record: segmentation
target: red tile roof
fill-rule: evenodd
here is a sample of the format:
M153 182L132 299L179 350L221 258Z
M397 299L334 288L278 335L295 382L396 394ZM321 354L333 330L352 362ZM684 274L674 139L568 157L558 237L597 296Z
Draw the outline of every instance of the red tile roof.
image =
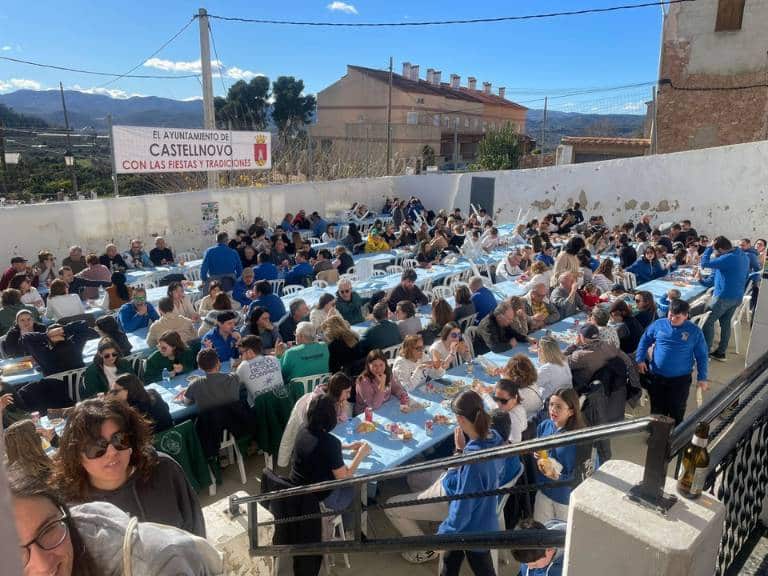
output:
M647 147L651 145L651 140L644 138L601 137L577 137L569 136L561 138L561 144L572 145L610 146L631 147Z
M392 77L393 86L403 91L408 92L442 96L471 102L503 106L523 110L528 108L494 94L487 94L483 92L462 87L457 90L450 87L450 83L433 84L421 79L416 81L408 79L393 72ZM348 65L349 68L370 76L384 82L389 82L389 72L387 71L352 65Z

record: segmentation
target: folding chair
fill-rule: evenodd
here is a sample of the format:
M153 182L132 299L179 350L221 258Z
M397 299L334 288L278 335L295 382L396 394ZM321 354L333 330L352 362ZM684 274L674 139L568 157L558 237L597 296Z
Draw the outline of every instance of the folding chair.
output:
M291 382L300 383L302 384L306 393L312 392L317 386L326 383L330 379L331 373L324 373L322 374L316 374L292 379Z
M381 351L387 360L392 360L396 359L402 347L402 343L394 346L383 348Z
M274 280L268 280L268 281L272 288L272 292L276 295L280 296L285 282L283 279L276 279Z

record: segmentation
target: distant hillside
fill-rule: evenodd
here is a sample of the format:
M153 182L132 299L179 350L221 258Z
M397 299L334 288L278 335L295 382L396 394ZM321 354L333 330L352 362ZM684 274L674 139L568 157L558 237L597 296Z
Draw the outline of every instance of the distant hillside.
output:
M70 123L74 129L93 128L102 131L107 129L107 115L112 114L114 124L195 128L203 125L202 101L181 101L157 97L134 97L126 99L116 99L108 96L65 90L65 95ZM60 92L55 90L43 91L19 90L15 92L0 95L0 103L12 108L15 113L27 116L33 116L51 124L63 126L64 122Z
M547 115L547 120L545 144L545 150L554 150L563 136L602 136L625 137L642 137L643 127L645 116L641 115L619 114L592 114L570 113L548 110ZM540 141L543 116L543 110L528 110L526 124L526 133L538 142Z
M45 128L49 125L43 120L39 118L26 116L21 114L19 114L4 104L0 103L0 120L6 128L23 127Z

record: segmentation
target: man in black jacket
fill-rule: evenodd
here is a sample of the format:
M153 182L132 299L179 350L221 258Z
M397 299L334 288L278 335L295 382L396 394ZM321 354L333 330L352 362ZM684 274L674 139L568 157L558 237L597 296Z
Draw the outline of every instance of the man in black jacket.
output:
M30 352L45 376L84 367L83 354L83 349L87 341L98 337L98 333L88 327L87 323L81 320L70 323L64 326L56 324L50 325L45 333L35 332L24 334L21 338L22 345Z
M498 353L504 352L514 347L519 343L528 342L528 337L516 331L512 326L516 316L516 312L508 301L503 301L497 305L495 309L482 320L477 328L478 339L475 343L476 349L475 351L477 355L490 351Z
M89 280L75 275L70 267L66 266L62 266L58 272L59 278L64 281L67 285L69 293L78 295L84 301L84 288L89 287L103 287L105 288L111 285L111 281L107 281Z
M404 270L401 276L401 282L390 291L386 298L389 308L393 313L396 309L397 303L403 300L408 300L412 302L417 306L429 303L429 301L425 294L416 286L415 282L417 278L417 273L413 268Z

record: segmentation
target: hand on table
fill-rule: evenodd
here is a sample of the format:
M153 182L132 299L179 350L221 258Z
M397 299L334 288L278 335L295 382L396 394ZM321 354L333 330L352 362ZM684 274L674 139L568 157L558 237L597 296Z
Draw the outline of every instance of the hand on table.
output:
M355 441L345 446L345 448L351 451L356 453L365 443L362 441Z
M367 456L371 453L371 449L370 445L366 442L359 442L360 446L356 449L356 456L363 458Z

